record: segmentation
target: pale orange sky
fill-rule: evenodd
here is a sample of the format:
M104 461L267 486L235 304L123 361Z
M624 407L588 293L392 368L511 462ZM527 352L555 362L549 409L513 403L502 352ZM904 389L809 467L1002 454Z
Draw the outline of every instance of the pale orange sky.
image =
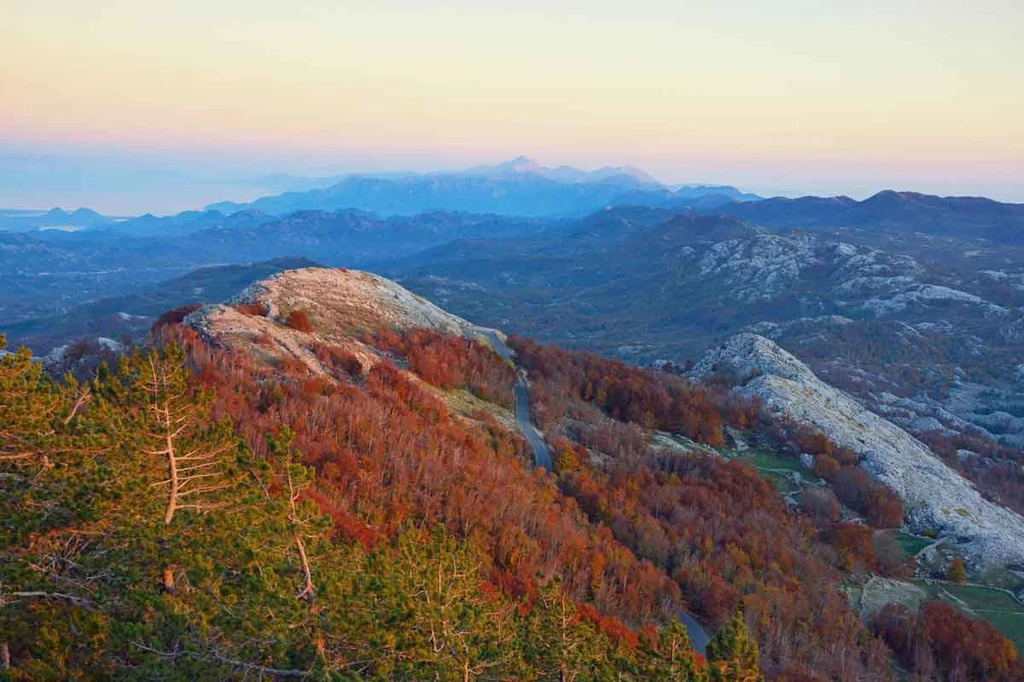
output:
M87 154L111 162L121 156L143 166L172 158L175 168L229 167L260 172L334 173L359 170L455 168L526 153L552 165L636 164L668 182L726 182L764 193L867 193L885 187L1024 200L1024 15L1014 1L918 2L867 0L845 10L810 1L686 3L644 0L629 3L522 0L504 12L494 3L463 1L425 9L421 3L205 0L98 2L87 0L0 0L0 155ZM0 204L18 198L3 190L5 175L0 170Z

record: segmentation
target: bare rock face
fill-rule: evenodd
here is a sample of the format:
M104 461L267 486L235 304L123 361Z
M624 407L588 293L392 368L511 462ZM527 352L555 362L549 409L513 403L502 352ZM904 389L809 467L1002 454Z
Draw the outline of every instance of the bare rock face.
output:
M770 300L786 289L800 277L802 271L819 262L814 252L815 241L808 239L793 239L759 233L749 239L733 239L715 243L704 253L698 265L700 276L705 277L718 277L724 279L727 286L739 300L747 303L762 300Z
M362 271L325 268L305 268L285 271L249 286L232 300L232 305L207 305L188 316L184 322L215 343L245 350L254 356L272 362L288 359L301 361L315 375L328 374L312 349L312 343L324 343L352 353L367 369L380 360L376 350L361 340L363 335L385 327L400 331L423 327L448 335L472 335L470 323L437 307L390 280ZM283 323L292 311L302 311L312 323L312 333L292 328ZM243 312L234 306L244 303L262 305L267 312L266 316Z
M366 272L344 269L320 268L305 268L285 271L250 286L236 297L237 302L265 303L269 308L271 316L283 316L292 310L301 310L309 315L320 333L329 333L336 328L345 327L347 332L374 330L383 326L401 330L416 328L427 328L445 334L461 334L470 326L468 322L445 311L388 279Z
M1024 564L1024 517L984 499L970 482L948 467L922 443L894 424L867 410L848 395L819 380L808 367L770 340L754 334L741 334L730 339L725 345L708 351L690 373L699 380L723 371L740 379L737 394L761 398L769 409L817 428L840 446L848 447L862 456L862 466L897 492L903 501L908 525L916 531L935 530L958 541L965 556L976 566Z

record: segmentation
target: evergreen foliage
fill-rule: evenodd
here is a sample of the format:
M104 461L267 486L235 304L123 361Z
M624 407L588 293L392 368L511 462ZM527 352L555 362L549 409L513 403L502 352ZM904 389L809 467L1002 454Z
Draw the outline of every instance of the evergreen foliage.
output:
M742 612L737 612L723 628L718 631L708 644L707 653L711 682L759 682L763 680L758 663L759 657L757 644L749 635Z

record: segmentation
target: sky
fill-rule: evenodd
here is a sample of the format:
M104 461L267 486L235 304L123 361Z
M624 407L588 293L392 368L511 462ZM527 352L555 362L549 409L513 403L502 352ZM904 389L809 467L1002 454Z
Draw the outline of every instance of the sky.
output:
M526 154L547 165L637 165L666 182L725 183L767 195L844 194L860 198L886 187L1024 202L1024 19L1018 0L927 1L869 0L844 4L805 0L686 2L675 0L519 0L510 4L473 0L433 4L402 0L279 1L259 0L0 0L0 207L88 205L110 212L168 212L227 198L246 199L262 190L252 179L273 171L316 176L359 171L456 169Z

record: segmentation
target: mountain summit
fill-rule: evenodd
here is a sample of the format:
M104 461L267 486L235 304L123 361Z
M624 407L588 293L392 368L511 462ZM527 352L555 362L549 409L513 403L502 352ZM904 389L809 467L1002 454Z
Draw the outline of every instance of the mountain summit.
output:
M479 166L468 169L466 173L470 175L488 177L509 177L529 173L561 183L598 183L607 182L629 186L655 188L665 186L647 172L633 166L604 166L592 171L578 169L570 166L546 167L523 154L515 158L498 164Z
M522 156L491 166L478 166L465 171L418 174L375 175L353 174L325 188L264 197L247 204L221 202L207 208L229 214L248 208L270 214L281 215L301 210L326 210L357 209L387 216L446 211L556 218L576 218L613 205L661 206L683 208L698 205L714 206L758 198L727 186L692 186L669 188L641 170L629 166L607 167L586 171L566 166L547 168L527 157Z

